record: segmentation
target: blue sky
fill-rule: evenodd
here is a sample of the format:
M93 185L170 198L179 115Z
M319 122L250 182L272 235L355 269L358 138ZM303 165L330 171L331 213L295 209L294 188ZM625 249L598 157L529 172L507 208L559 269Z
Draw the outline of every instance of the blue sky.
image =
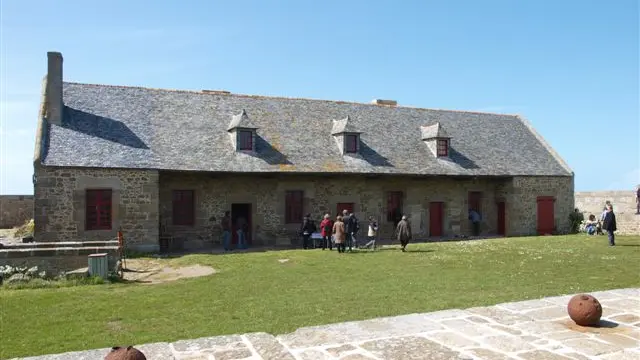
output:
M31 181L35 131L42 78L46 72L46 51L61 51L64 57L64 77L66 81L187 89L222 89L240 93L317 98L368 102L374 98L396 99L401 104L421 107L524 114L576 172L576 190L631 189L640 182L639 19L638 0L598 1L452 0L430 1L313 1L309 0L159 1L57 1L5 0L1 2L0 194L30 194L33 190Z

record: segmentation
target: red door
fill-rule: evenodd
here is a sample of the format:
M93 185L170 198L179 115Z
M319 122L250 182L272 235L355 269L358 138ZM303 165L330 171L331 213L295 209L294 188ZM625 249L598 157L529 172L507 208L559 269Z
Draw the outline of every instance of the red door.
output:
M505 202L498 202L497 205L497 229L498 235L506 236L506 206Z
M429 236L436 237L444 235L443 234L444 206L443 202L431 202L429 209Z
M555 228L554 199L555 198L547 196L542 196L537 198L537 231L539 235L553 234Z
M343 210L347 209L349 213L352 213L354 210L354 203L338 203L337 205L337 209L336 213L337 215L341 215L343 214Z

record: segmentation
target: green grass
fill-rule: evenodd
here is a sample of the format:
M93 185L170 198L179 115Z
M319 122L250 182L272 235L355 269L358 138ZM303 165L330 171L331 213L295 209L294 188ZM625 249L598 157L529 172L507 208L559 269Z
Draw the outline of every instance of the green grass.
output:
M0 358L43 354L112 346L118 344L136 344L224 334L263 331L276 334L289 332L303 326L453 308L461 308L556 295L615 288L640 287L640 237L618 237L616 247L608 247L606 237L558 236L410 245L407 254L396 249L346 254L317 250L303 250L222 255L193 255L167 260L172 265L200 264L213 266L219 273L206 277L182 280L157 285L119 284L43 289L0 290ZM282 264L277 259L291 259Z

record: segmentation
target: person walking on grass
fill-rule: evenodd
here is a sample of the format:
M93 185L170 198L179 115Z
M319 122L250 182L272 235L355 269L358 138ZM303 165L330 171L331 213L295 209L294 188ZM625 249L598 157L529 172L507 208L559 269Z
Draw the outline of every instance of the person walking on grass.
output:
M335 239L335 243L339 253L344 253L346 249L345 248L345 235L346 237L345 226L342 216L338 215L336 221L333 226L332 232Z
M402 251L405 252L408 244L412 237L411 227L407 219L406 215L403 215L401 220L398 224L396 230L396 239L400 242Z
M610 246L615 246L615 237L614 233L617 229L616 219L614 214L612 204L607 204L602 227L607 233Z
M365 244L364 248L371 247L374 251L376 247L376 240L378 228L378 224L375 220L373 216L369 216L369 223L367 237L368 242Z

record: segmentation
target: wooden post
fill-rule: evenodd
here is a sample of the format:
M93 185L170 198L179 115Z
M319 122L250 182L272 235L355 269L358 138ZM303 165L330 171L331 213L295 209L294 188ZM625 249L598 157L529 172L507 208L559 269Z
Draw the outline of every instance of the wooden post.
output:
M90 276L98 276L104 279L108 277L108 253L98 253L96 254L92 254L88 256L88 270Z

